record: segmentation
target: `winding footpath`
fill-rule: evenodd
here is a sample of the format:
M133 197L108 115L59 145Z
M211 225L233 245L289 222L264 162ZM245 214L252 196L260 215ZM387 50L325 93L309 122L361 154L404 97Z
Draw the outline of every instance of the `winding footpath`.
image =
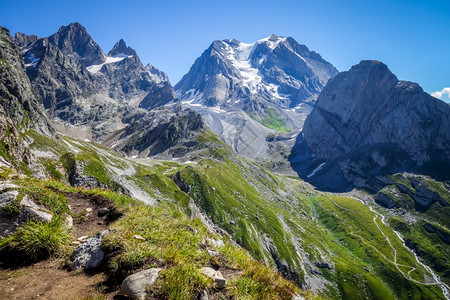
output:
M424 267L431 275L436 282L428 283L422 282L412 278L411 273L416 269L415 267L399 264L397 262L397 250L392 244L390 239L384 232L380 227L376 220L380 216L381 221L384 225L388 226L385 221L385 216L381 214L374 210L372 206L366 204L360 199L350 196L344 196L353 199L362 203L368 207L375 215L373 221L377 228L380 232L385 238L387 242L393 251L393 261L385 257L381 252L377 251L379 253L388 261L394 264L397 270L401 273L403 277L415 283L428 286L433 285L439 285L445 298L448 300L450 300L450 289L448 285L441 281L439 276L429 267L419 260L419 258L415 252L408 247L406 245L404 240L398 232L392 229L393 231L402 242L403 247L407 250L413 254L418 264ZM327 197L334 205L342 209L354 212L359 212L341 206L334 201L328 194L321 193L322 195ZM410 268L406 275L400 268L400 266ZM363 238L359 236L365 244L369 244L363 240ZM356 234L353 235L357 236Z

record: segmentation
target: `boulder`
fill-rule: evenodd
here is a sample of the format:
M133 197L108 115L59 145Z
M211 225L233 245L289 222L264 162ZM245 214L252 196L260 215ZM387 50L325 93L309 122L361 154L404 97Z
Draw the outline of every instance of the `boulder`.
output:
M375 202L384 207L389 208L393 208L398 206L397 202L395 202L388 191L386 192L387 191L382 190L376 194L375 201Z
M83 162L75 161L72 168L69 173L69 181L71 185L79 187L93 188L97 188L98 187L102 188L106 187L103 183L99 182L95 177L88 175L84 174L85 163Z
M35 220L43 222L51 222L53 215L51 212L39 206L32 201L26 196L24 196L20 203L21 208L22 212L19 218L23 220Z
M12 191L7 191L1 194L0 195L0 207L2 207L6 206L15 201L19 193L19 192L14 190Z
M107 207L103 207L99 209L97 215L99 216L97 217L102 217L110 213L110 209Z
M147 269L131 275L125 278L121 286L121 288L117 295L124 296L136 300L144 300L146 297L146 291L147 287L154 284L159 274L160 268L150 268L152 269Z
M226 283L226 281L220 271L217 271L210 267L204 267L200 269L200 271L201 273L210 278L213 279L216 288L221 289L225 287Z
M71 263L70 261L69 266L72 270L76 269L83 268L87 270L95 268L101 265L103 261L104 257L104 253L101 247L102 238L105 236L116 230L112 229L108 229L100 232L93 237L87 240L76 248L71 255Z

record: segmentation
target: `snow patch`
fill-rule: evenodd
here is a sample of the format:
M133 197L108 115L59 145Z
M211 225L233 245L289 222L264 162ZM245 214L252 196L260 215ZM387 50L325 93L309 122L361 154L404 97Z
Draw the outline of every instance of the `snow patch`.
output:
M130 55L126 55L122 53L111 57L110 56L106 57L106 61L105 62L101 64L88 66L87 69L91 74L95 74L96 73L101 69L103 65L108 64L119 62L126 58L130 58L134 56Z
M31 54L26 58L31 61L30 62L30 63L25 64L24 66L27 67L34 67L32 68L36 67L37 64L40 60L40 58L36 58L34 53Z
M274 50L279 44L281 42L287 41L286 40L287 38L282 37L278 37L274 38L273 36L270 36L268 37L257 41L258 45L259 44L265 43L268 47L270 50Z
M308 175L307 174L307 178L309 178L316 174L318 171L322 169L322 167L327 163L325 162L323 163L322 163L316 168Z

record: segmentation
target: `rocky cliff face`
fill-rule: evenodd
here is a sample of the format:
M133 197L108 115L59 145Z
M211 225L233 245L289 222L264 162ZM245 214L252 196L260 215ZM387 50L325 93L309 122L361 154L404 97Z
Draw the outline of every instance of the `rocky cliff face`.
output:
M17 31L14 37L14 43L20 48L26 48L28 47L39 39L39 37L35 35L28 35L18 32Z
M26 74L22 59L19 50L15 45L7 29L0 27L0 167L18 168L21 162L25 162L29 164L34 161L33 155L26 149L19 132L25 132L31 129L36 131L44 135L49 136L53 135L53 130L50 126L47 117L42 113L43 107L39 103L38 97L34 94L29 80Z
M56 46L50 42L46 37L38 40L29 47L23 54L25 65L27 68L27 73L32 83L35 90L39 93L43 100L44 107L48 110L50 116L59 118L65 120L69 119L70 112L75 106L76 100L81 100L95 94L98 89L89 72L80 63L74 56L65 54Z
M293 148L292 163L299 173L312 181L333 188L341 188L346 185L369 186L383 186L383 182L377 176L408 170L419 170L446 178L450 175L443 167L450 164L450 133L447 129L450 125L450 106L444 102L434 98L423 91L418 84L398 80L383 63L376 61L363 61L346 72L342 72L330 81L321 93L313 110L306 120L302 133L297 140L297 145ZM332 173L342 179L327 182Z
M19 50L15 45L7 29L0 27L0 104L3 108L6 115L16 125L19 130L23 132L29 129L33 129L45 135L50 136L52 130L49 125L47 117L43 113L42 105L38 96L34 94L31 84L26 74L21 55Z

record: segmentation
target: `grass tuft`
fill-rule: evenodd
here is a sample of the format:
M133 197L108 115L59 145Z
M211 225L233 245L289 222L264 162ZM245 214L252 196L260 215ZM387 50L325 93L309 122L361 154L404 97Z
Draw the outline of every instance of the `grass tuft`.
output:
M62 253L65 248L68 244L70 240L70 235L63 221L58 218L53 218L53 220L49 223L30 221L19 227L15 233L1 240L0 241L0 249L8 248L9 251L17 252L24 257L28 257L32 260L35 260L52 255Z

